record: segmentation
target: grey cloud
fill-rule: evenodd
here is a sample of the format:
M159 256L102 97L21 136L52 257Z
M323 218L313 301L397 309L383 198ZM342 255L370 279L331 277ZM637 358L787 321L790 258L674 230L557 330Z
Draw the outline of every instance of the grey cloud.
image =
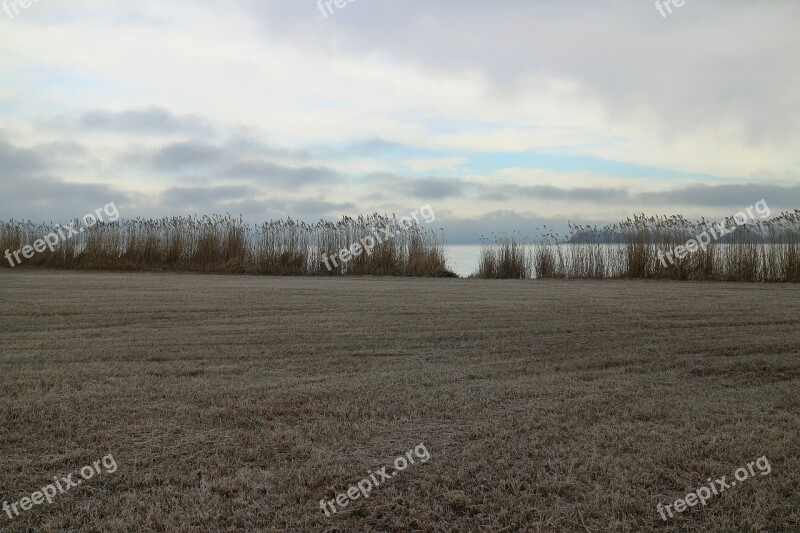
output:
M787 186L756 184L735 184L711 185L696 184L681 188L659 192L649 192L632 195L627 189L598 187L570 188L561 188L553 186L483 186L479 188L479 198L486 201L502 201L521 197L545 200L627 206L632 211L640 211L648 206L694 206L724 208L736 210L749 206L762 199L766 200L768 204L783 209L793 209L800 205L800 186Z
M118 112L95 110L84 113L78 119L78 124L81 128L89 130L98 130L137 134L144 133L156 133L160 134L179 133L186 133L194 135L209 134L213 133L214 129L210 124L194 116L182 116L176 115L164 108L152 106L144 109L134 109Z
M163 192L161 196L161 202L169 206L181 206L181 208L190 208L204 212L213 213L218 211L219 206L231 201L242 201L259 195L260 191L252 187L231 185L202 187L172 187Z
M0 182L0 219L17 218L43 222L48 221L64 222L83 215L111 202L115 203L123 217L129 216L130 212L126 213L126 207L131 205L131 199L129 195L114 187L106 184L69 183L53 177L28 177L3 178Z
M266 199L264 192L256 187L241 185L222 185L217 186L172 187L161 193L158 210L153 210L150 216L159 217L165 214L198 214L229 213L235 216L241 216L250 223L260 223L265 221L290 217L296 220L311 222L324 218L337 219L346 213L355 214L357 210L355 204L349 202L339 203L318 199L296 199L276 198L273 193Z
M629 193L624 189L596 187L598 188L574 188L568 189L551 186L513 186L508 188L508 194L512 197L517 197L522 196L553 200L574 201L600 203L607 203L611 201L618 202L625 202L629 200ZM497 194L503 194L502 189Z
M17 148L6 141L0 139L0 177L7 179L11 179L17 176L30 175L45 171L47 167L44 159L40 153L33 149Z
M301 161L308 160L314 157L313 153L306 149L288 149L270 145L251 136L236 135L227 141L224 146L229 151L233 154L244 156L276 157Z
M134 109L118 112L99 110L88 111L76 117L64 116L45 122L46 126L62 126L77 127L82 129L137 134L186 134L192 139L163 147L162 154L157 155L156 162L168 167L174 164L170 152L186 152L203 149L209 151L223 153L231 159L244 156L270 156L298 160L312 159L313 155L309 150L283 148L267 144L258 138L256 131L242 126L232 129L231 137L221 145L215 146L201 140L213 137L223 130L222 126L213 124L194 115L178 115L164 108L152 106L144 109ZM177 153L178 159L183 154Z
M800 185L792 186L783 186L763 184L731 184L710 186L698 184L679 189L656 193L645 193L637 195L636 200L643 203L656 204L726 207L737 211L752 205L762 199L775 208L793 209L800 206Z
M529 197L547 200L581 202L600 204L613 204L630 207L631 212L647 210L646 206L691 207L705 207L722 208L737 211L763 199L770 205L780 209L793 209L800 205L800 186L785 186L753 183L751 184L731 184L713 185L695 184L680 188L664 191L633 194L624 189L614 188L581 188L565 189L549 186L537 186L490 189L481 199L509 199L515 197Z
M262 181L266 183L278 183L286 185L302 186L330 182L340 181L343 177L338 173L326 167L305 167L295 168L260 160L249 160L235 163L226 170L223 175L229 178L250 179Z
M311 200L303 200L287 202L287 208L290 209L290 213L296 213L291 217L296 218L309 222L313 222L322 219L331 219L335 220L348 213L353 214L357 211L357 206L351 202L338 203L321 200L309 199Z
M562 188L548 185L523 186L514 184L508 185L499 185L471 183L458 180L450 180L443 182L432 180L434 189L437 183L444 183L453 188L460 195L461 191L468 190L477 198L484 201L507 201L519 198L534 198L546 200L594 203L601 203L606 204L610 202L624 203L630 201L630 195L625 189L617 188L595 187Z
M277 199L267 199L261 200L247 199L239 201L233 201L225 205L225 211L236 216L240 216L249 223L256 224L260 224L269 220L277 220L287 218L290 214L290 209L288 209L284 201Z
M461 179L451 178L413 178L387 173L374 173L367 176L366 182L381 190L370 194L367 199L380 199L382 191L390 191L422 199L439 200L466 196L468 193L484 201L505 201L520 197L592 203L625 202L631 198L626 190L617 188L562 188L544 185L529 186L480 184Z
M86 148L74 142L51 142L37 145L30 148L23 148L17 147L0 138L0 180L12 181L26 177L44 177L56 170L62 170L68 168L83 168L86 164Z
M198 141L188 141L186 142L174 143L160 149L152 158L152 164L157 168L163 170L179 170L187 168L197 168L216 163L223 159L225 151L218 146Z
M481 0L410 0L402 2L360 2L326 19L305 4L264 3L250 0L251 11L269 28L269 36L280 36L315 54L332 40L354 57L380 53L437 74L481 72L499 96L512 99L522 94L524 81L541 74L573 84L583 95L604 104L610 114L630 118L645 110L658 116L663 134L671 135L735 124L741 126L751 142L786 143L786 136L800 134L800 91L800 55L786 52L796 49L800 6L792 0L753 3L741 0L708 0L684 6L663 19L652 2L633 3L628 0L604 0L589 2L576 0L552 1L509 0L491 3Z
M55 175L53 171L56 167L61 168L68 161L87 152L82 146L73 142L57 142L41 144L31 148L18 148L4 140L0 140L0 220L9 218L64 222L83 215L114 201L124 218L134 203L130 195L110 184L67 182Z
M444 180L436 179L417 179L409 181L410 187L410 194L418 198L428 198L436 200L455 197L463 196L463 191L464 183L453 179Z
M468 183L461 180L450 178L414 178L382 172L370 173L366 178L366 182L379 190L371 193L370 198L378 198L385 190L418 198L439 200L443 199L463 196Z
M373 156L381 154L396 148L402 147L403 145L397 143L389 142L377 136L365 141L356 141L349 144L348 147L347 152L351 154Z
M302 150L292 150L273 147L253 139L236 137L223 144L214 144L199 140L193 140L171 143L150 154L140 149L131 150L126 160L130 162L145 160L155 169L164 171L201 170L205 173L237 178L270 179L292 183L306 183L338 178L340 174L323 167L307 167L295 168L259 159L259 157L269 156L292 160L303 160L312 157L309 152Z
M73 141L59 141L40 144L33 149L45 160L52 164L78 158L84 158L88 154L88 150L84 146Z

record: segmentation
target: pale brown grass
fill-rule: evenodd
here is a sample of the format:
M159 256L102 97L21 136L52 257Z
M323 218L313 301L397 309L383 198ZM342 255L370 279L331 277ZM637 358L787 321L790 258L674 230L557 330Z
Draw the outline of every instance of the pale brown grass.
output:
M618 281L509 281L383 278L270 278L190 275L1 271L0 282L0 500L15 501L62 475L112 452L119 467L12 520L0 514L0 529L7 531L489 531L798 531L800 514L800 288L791 285ZM428 463L413 467L333 518L325 518L318 505L330 488L341 491L422 441L433 456ZM771 461L773 473L738 486L664 524L655 505L668 502L763 455Z
M311 224L290 219L266 222L260 225L252 225L232 216L172 217L157 219L134 219L100 223L81 229L79 234L63 241L53 250L45 249L28 258L18 255L22 262L14 267L5 257L0 262L0 268L35 268L118 271L157 270L162 271L276 275L375 275L421 277L452 276L446 269L441 233L416 221L406 225L398 218L375 214L354 218L345 216L335 223L323 220ZM58 230L56 225L12 220L0 223L0 253L17 251ZM348 262L334 261L329 271L323 260L363 240L373 239L375 246L371 253L362 252ZM75 228L81 228L80 220L74 220Z

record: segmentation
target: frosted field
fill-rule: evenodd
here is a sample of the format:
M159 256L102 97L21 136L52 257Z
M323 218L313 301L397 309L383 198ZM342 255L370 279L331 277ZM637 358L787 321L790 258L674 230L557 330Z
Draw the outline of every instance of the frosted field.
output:
M639 531L643 530L792 531L800 525L800 291L798 286L724 283L497 281L442 279L313 278L2 271L0 275L0 500L12 503L110 453L119 467L11 518L0 514L2 531L110 530L415 531ZM664 522L656 510L717 479L761 457L770 460L770 475L758 475ZM431 460L413 466L327 517L319 506L423 442Z

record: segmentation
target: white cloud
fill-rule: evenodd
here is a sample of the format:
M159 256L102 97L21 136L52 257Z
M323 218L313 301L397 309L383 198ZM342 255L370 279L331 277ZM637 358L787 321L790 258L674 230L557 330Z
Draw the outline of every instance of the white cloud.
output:
M487 199L478 190L503 183L520 187L625 188L633 193L674 190L703 180L683 173L709 174L732 183L796 184L800 146L800 56L795 54L800 8L796 2L775 0L753 3L740 0L692 2L664 20L650 3L510 0L491 2L469 0L360 1L324 20L314 2L254 1L222 5L193 0L121 2L76 0L69 3L40 2L13 20L0 20L0 68L7 81L0 89L0 126L3 138L18 148L54 145L81 147L70 157L62 157L47 172L65 182L119 187L132 197L152 197L195 179L212 191L232 181L224 171L185 152L194 165L149 168L141 161L169 145L218 147L229 166L255 160L265 169L283 169L283 177L259 192L265 196L306 202L302 206L351 206L357 211L381 210L417 198L394 199L391 192L363 179L371 173L448 172L462 187L434 183L416 190L438 191L443 207L458 215L477 217L493 211L531 212L531 199ZM484 154L521 151L585 157L667 169L659 178L618 175L591 168L580 171L521 167L514 163L479 173L468 168L471 160ZM588 202L577 207L556 200L535 205L538 214L572 216L577 209L589 216L608 217L649 207L632 199L629 204L609 206ZM307 169L326 169L335 178L310 185ZM230 144L245 136L250 145L234 151Z

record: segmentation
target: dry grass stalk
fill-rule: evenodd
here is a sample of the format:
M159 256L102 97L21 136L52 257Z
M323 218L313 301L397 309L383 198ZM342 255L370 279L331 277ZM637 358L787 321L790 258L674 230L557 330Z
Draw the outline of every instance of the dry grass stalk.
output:
M97 224L71 239L63 241L55 251L46 250L24 261L21 266L61 269L110 270L156 270L279 275L360 275L439 276L448 274L440 234L415 223L409 227L401 225L396 218L376 214L354 218L346 217L335 223L322 220L314 224L291 220L272 221L259 225L250 225L233 216L173 217L156 220L138 218ZM0 245L2 249L17 250L55 230L55 225L13 220L0 224ZM363 254L329 272L322 262L323 255L332 255L369 235L374 235L380 227L394 235L378 245L371 255Z

